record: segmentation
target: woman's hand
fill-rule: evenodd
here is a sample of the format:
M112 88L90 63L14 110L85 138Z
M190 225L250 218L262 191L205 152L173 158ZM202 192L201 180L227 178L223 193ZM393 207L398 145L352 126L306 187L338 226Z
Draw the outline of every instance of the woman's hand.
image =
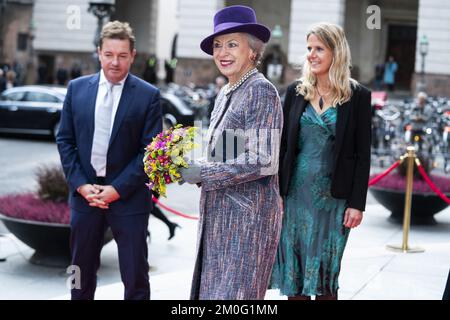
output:
M181 177L183 182L186 182L190 184L196 184L201 183L201 164L197 162L190 162L188 168L180 168L179 173L180 171Z
M347 208L345 212L343 225L348 228L352 228L356 227L361 223L363 216L363 212L357 209L351 208Z

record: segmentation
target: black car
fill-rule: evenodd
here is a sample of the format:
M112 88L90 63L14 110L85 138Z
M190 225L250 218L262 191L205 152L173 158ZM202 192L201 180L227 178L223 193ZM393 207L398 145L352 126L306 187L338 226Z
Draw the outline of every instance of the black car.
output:
M166 129L177 124L181 124L186 126L197 125L199 124L194 124L195 121L202 121L204 125L208 124L210 115L214 104L215 94L213 88L209 87L205 88L194 88L187 86L182 86L171 82L168 86L161 88L161 103L163 118L163 127Z
M21 86L5 90L0 97L0 132L33 134L46 135L56 135L59 125L62 108L67 89L62 87L40 86Z
M63 104L67 89L63 87L41 86L22 86L9 89L3 92L0 97L0 132L46 135L52 135L56 136L59 126L60 117ZM166 88L161 91L161 103L163 118L163 127L166 129L177 124L188 125L194 125L194 120L199 119L200 103L206 99L195 98L180 89L174 90L174 85L169 89Z
M189 103L188 103L181 97L170 91L161 90L161 105L163 121L163 129L167 129L176 125L181 124L185 126L190 126L194 125L195 117L195 112Z

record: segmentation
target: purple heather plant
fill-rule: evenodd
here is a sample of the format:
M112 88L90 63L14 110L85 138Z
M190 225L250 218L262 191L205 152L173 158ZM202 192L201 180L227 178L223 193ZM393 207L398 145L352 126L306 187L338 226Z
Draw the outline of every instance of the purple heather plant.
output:
M402 191L404 191L406 187L406 177L401 175L397 173L391 173L372 186L375 188L381 188ZM432 174L429 175L431 180L442 192L446 194L450 194L450 177L446 177ZM415 193L434 193L428 185L427 182L414 176L413 191ZM379 174L371 174L369 181L378 175Z
M67 202L62 202L44 201L40 199L35 195L31 193L26 194L8 195L0 197L0 213L8 217L26 220L55 223L64 224L69 224L70 218L70 210Z
M0 213L8 217L26 220L64 224L69 224L70 216L69 209L67 201L69 193L68 186L63 173L62 169L60 165L40 165L35 172L36 181L38 185L36 193L11 194L0 197Z

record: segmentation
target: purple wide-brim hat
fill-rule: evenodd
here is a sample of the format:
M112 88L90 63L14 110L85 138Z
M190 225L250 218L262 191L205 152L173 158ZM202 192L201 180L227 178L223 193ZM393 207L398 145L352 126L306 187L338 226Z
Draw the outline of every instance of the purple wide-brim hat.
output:
M264 25L257 23L256 15L253 9L246 6L237 5L226 7L216 13L214 17L214 33L207 37L201 42L200 46L203 51L209 55L213 55L213 44L214 38L220 35L231 33L240 32L248 33L256 37L265 43L269 41L271 34L270 30Z

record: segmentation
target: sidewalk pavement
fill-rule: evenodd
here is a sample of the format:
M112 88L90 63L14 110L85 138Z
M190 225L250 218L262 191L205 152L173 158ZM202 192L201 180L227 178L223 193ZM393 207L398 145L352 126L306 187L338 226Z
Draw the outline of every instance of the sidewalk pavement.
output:
M421 246L426 251L422 253L394 253L386 249L387 244L402 245L402 226L393 224L387 220L390 213L379 204L368 204L362 226L352 230L344 256L341 269L339 299L373 300L384 299L441 300L450 264L450 207L434 216L439 224L431 226L412 226L409 236L409 246ZM149 245L150 280L153 300L188 299L194 261L197 230L197 222L169 214L170 219L179 224L182 228L176 230L176 236L167 242L168 230L162 222L151 217L149 227L151 234L151 241ZM65 283L68 276L64 270L33 265L26 261L34 252L10 234L5 237L0 237L0 258L7 257L7 262L0 262L0 299L69 299L68 290ZM117 264L116 243L112 242L103 247L96 299L123 299L123 289ZM160 201L186 214L198 214L199 191L196 187L184 185L169 189L168 198ZM276 290L268 290L266 299L287 299ZM177 201L181 195L187 201Z

